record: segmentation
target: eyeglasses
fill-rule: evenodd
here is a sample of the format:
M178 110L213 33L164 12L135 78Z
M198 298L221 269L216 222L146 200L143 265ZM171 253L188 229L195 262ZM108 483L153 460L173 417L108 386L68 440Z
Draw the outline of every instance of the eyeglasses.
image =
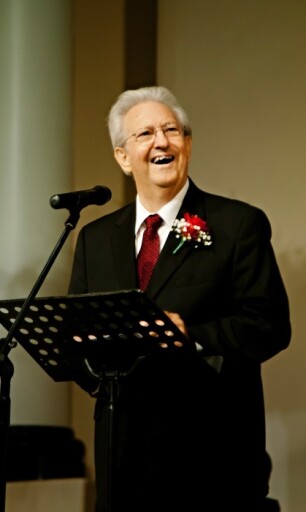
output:
M141 143L148 144L153 142L155 138L158 131L162 130L164 134L168 140L173 140L179 137L184 133L184 129L180 126L173 123L167 123L159 128L149 127L143 128L138 130L129 136L125 139L121 146L123 147L130 138L135 137L135 141Z

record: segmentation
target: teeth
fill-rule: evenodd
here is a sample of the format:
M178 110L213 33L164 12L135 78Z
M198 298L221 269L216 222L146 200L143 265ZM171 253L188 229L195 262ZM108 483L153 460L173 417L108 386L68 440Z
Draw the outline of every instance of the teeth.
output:
M159 156L153 159L153 163L158 164L166 164L172 161L173 161L174 157L172 156Z

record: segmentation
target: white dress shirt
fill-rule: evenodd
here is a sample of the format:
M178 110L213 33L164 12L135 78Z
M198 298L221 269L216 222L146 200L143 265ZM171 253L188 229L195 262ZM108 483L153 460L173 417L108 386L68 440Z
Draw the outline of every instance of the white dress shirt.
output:
M164 220L158 231L160 239L160 249L161 251L171 230L173 223L176 218L184 198L189 186L189 180L187 179L186 183L176 196L169 202L157 211L155 212L148 212L141 203L138 194L136 197L136 211L135 234L135 244L136 256L139 253L141 246L143 234L145 227L145 220L149 215L158 214Z

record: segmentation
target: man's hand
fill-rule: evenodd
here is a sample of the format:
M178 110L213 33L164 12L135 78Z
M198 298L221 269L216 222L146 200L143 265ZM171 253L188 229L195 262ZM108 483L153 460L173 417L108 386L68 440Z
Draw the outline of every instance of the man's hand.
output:
M165 310L164 312L169 318L184 335L188 338L188 333L187 328L184 321L180 316L179 314L172 312L167 311Z

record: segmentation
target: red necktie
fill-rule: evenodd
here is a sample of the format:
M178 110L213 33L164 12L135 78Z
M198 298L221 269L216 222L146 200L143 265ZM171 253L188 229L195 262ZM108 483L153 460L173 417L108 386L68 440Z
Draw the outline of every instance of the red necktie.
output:
M154 214L147 217L145 221L146 225L146 228L144 232L141 248L137 260L139 286L142 291L146 289L152 274L159 255L160 245L160 241L158 233L158 230L163 220L158 214Z

